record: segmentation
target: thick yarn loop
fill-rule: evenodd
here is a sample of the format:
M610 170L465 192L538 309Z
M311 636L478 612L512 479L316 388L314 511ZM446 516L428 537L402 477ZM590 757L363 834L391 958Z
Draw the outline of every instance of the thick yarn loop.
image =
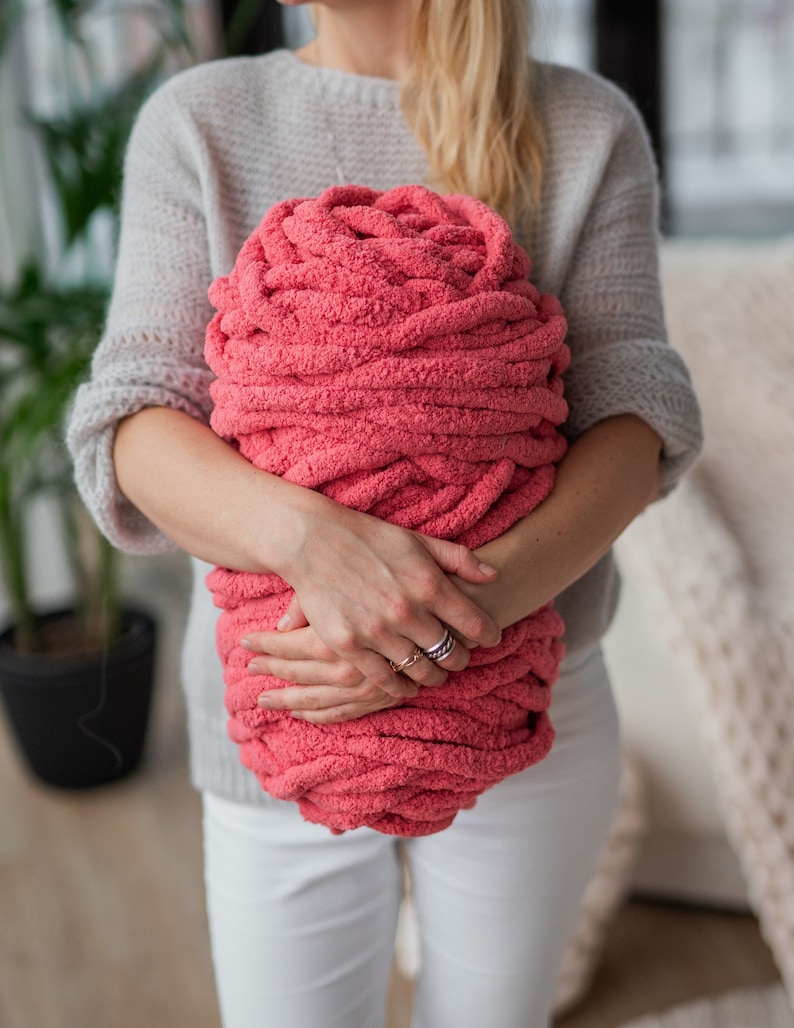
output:
M563 312L555 297L540 295L528 279L531 264L504 221L484 204L467 196L440 196L420 186L405 186L383 193L356 186L331 187L316 199L292 199L273 206L243 246L231 274L213 282L209 296L218 311L207 329L206 359L214 374L212 427L258 467L319 491L347 506L423 533L477 547L501 534L548 496L566 444L558 429L567 414L560 378L569 361ZM550 604L505 631L498 647L473 651L470 667L398 707L340 724L319 726L257 707L257 695L285 683L246 672L250 654L238 644L248 631L275 627L293 594L282 578L216 568L206 580L221 611L216 639L224 667L230 736L240 747L241 759L273 797L297 801L305 818L339 831L366 825L384 832L409 836L441 831L487 787L545 757L554 734L546 712L562 654L562 621Z

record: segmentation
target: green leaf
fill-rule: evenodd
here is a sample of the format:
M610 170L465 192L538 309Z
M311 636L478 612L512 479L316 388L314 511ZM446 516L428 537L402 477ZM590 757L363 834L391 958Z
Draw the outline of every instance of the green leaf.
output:
M109 285L105 283L79 283L72 285L52 285L45 281L44 272L33 259L23 266L15 283L0 290L0 338L13 345L16 359L32 366L43 367L53 353L74 348L81 339L86 349L98 341L109 296ZM5 369L9 367L9 355L7 347Z
M162 54L158 53L144 69L114 89L64 115L48 118L28 114L28 120L37 130L42 147L48 172L54 187L63 223L66 245L70 246L86 232L93 217L100 210L116 210L120 196L124 155L130 131L142 102L161 78Z
M108 287L103 284L50 285L42 281L40 271L30 264L23 272L15 286L0 294L0 335L5 336L0 384L0 450L3 465L16 484L17 490L22 497L39 488L39 482L67 478L63 470L66 460L61 443L62 425L68 403L87 372L90 360L100 335L107 301Z

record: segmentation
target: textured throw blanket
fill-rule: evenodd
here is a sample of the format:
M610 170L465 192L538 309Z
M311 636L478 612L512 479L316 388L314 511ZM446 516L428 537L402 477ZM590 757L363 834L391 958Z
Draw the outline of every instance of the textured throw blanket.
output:
M528 282L530 262L501 218L478 200L406 185L385 193L349 186L331 188L315 199L285 201L273 207L243 246L231 275L214 281L209 294L217 312L207 331L206 358L214 373L212 428L257 467L322 492L342 504L417 531L475 548L503 533L547 497L566 444L558 429L567 414L560 377L569 360L562 307ZM240 745L241 759L273 797L297 801L304 817L338 832L366 824L385 833L413 836L440 831L491 785L545 757L554 732L546 713L562 653L562 621L550 604L505 631L498 647L474 650L470 666L436 688L423 688L403 705L340 724L319 726L256 706L259 692L286 683L246 672L250 656L238 643L248 631L274 628L293 595L282 578L216 569L207 578L221 613L216 642L224 665L230 736Z
M697 465L664 502L651 505L620 541L618 551L630 602L645 607L654 631L680 662L675 667L701 737L726 830L745 872L749 901L776 960L794 1011L794 592L794 473L794 348L791 341L794 318L794 234L768 239L667 239L661 249L661 270L670 340L687 362L703 411L705 445ZM674 722L682 700L674 694L657 730L660 739ZM766 1018L746 1017L737 1024L778 1024L769 1011ZM678 778L661 779L666 792L675 801Z

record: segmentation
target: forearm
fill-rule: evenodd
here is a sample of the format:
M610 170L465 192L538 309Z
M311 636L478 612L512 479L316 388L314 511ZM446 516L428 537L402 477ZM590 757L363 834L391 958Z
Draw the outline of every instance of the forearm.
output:
M254 467L207 427L186 414L167 408L147 408L120 423L113 452L117 478L123 494L181 548L207 562L248 572L281 571L303 543L307 514L325 501L323 497Z
M524 617L555 596L588 571L604 555L624 529L658 495L659 437L646 423L630 414L601 421L572 444L559 466L553 492L538 508L500 537L477 550L477 555L500 570L495 582L479 586L461 583L459 587L474 599L503 628Z

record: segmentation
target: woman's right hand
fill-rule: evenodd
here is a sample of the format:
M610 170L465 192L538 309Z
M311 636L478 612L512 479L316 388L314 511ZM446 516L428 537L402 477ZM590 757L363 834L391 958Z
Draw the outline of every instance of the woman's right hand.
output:
M481 561L464 546L422 535L328 501L306 513L300 541L286 568L274 568L292 587L305 618L325 645L357 668L372 685L398 698L404 696L404 687L388 662L398 664L410 656L417 646L425 651L440 643L447 625L457 637L485 647L498 644L502 633L494 621L446 577L451 574L472 583L492 582L498 572ZM462 670L469 662L469 650L460 641L442 665L423 657L402 673L420 684L437 685L446 679L446 671ZM252 649L256 650L256 633L247 636ZM293 622L281 628L301 627Z

